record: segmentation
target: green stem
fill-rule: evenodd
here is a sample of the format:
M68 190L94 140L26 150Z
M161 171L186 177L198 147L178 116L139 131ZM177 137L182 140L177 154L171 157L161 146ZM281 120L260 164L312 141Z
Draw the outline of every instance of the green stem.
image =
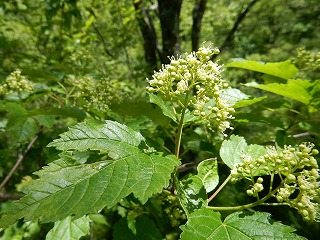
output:
M183 121L185 113L185 109L186 110L185 108L182 113L178 127L178 130L176 135L175 144L175 155L178 159L179 158L180 152L180 148L182 135L183 125Z
M179 158L180 152L180 148L182 135L184 119L185 114L187 109L188 101L189 92L187 92L185 99L184 108L182 110L181 116L179 121L178 128L175 141L175 152L174 152L176 157Z
M212 210L219 211L236 211L243 210L248 208L252 208L259 205L271 205L269 206L276 205L281 205L279 204L275 204L265 203L269 198L273 197L273 196L282 185L281 183L280 185L271 192L269 192L266 196L259 200L258 200L255 202L248 204L237 206L220 206L222 207L216 206L207 206L207 208Z
M231 178L231 173L225 180L213 194L208 200L209 203L212 199L214 199L214 198L221 190L229 181Z

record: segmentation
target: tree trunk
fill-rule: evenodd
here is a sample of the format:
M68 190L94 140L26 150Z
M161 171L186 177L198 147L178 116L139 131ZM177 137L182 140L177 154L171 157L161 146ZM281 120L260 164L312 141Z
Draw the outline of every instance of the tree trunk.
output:
M179 24L180 20L179 18L182 4L182 0L158 0L159 14L160 21L162 33L162 50L161 63L169 63L169 57L173 55L179 54L181 52L180 48L179 35Z
M197 51L199 49L199 45L201 30L201 24L205 9L206 9L206 6L207 0L197 0L193 12L193 21L191 37L192 43L192 49L193 51Z
M157 55L156 57L157 49L157 38L155 29L150 16L148 12L142 5L143 1L141 0L139 1L133 0L134 5L136 12L136 18L138 22L140 30L142 34L144 43L143 44L146 62L149 64L152 70L156 70L157 68Z

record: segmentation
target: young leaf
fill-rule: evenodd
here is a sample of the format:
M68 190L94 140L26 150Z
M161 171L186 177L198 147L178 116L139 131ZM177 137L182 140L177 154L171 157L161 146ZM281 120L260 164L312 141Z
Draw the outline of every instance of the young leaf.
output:
M182 229L181 240L204 240L227 239L241 240L256 239L286 239L301 240L306 238L297 235L294 233L295 229L289 226L284 225L279 222L276 222L270 219L270 213L258 212L236 212L230 215L222 222L221 219L220 213L204 208L203 208L193 212L193 213L189 215L188 222L184 225L180 227Z
M289 60L282 62L268 63L264 63L248 60L244 60L242 61L237 61L227 64L226 67L232 67L245 69L262 73L283 79L289 79L294 77L298 71L298 70Z
M314 85L311 81L299 79L295 79L291 80L287 80L289 81L285 84L274 83L265 85L254 84L250 83L245 85L248 86L264 90L270 92L301 102L305 104L309 104L312 99L309 88L313 86Z
M263 97L256 98L250 99L245 99L235 103L232 107L235 108L239 108L249 106L258 102L262 101L268 97L265 96Z
M221 158L226 165L231 169L232 169L238 164L243 162L243 156L249 157L253 160L257 160L262 155L266 154L266 149L262 146L254 144L250 145L248 145L243 137L240 137L236 135L232 135L229 140L225 140L222 144L220 150L220 154Z
M115 205L118 201L132 193L143 203L154 194L161 191L161 189L169 184L170 175L174 168L179 162L173 155L164 157L153 154L139 153L112 161L104 161L91 164L77 165L72 165L65 155L61 159L54 162L36 173L40 179L31 182L23 191L26 195L14 204L14 208L3 215L0 220L0 227L5 227L24 217L26 221L39 219L44 222L47 222L60 220L70 215L80 217L88 213L92 213L97 212L106 206L110 207Z
M207 194L202 181L198 176L190 174L189 174L184 177L178 182L177 183L177 189L180 202L184 210L187 215L191 213L196 209L199 209L204 206L207 206Z
M218 185L219 181L218 168L216 159L206 159L199 164L197 168L198 174L197 174L200 178L202 181L207 193L212 191Z
M175 121L177 121L175 111L174 113L174 108L164 101L163 100L163 99L158 96L154 94L149 94L150 99L150 103L151 102L159 106L162 110L164 115L170 118Z
M241 155L243 154L244 150L247 145L245 139L242 137L236 135L232 135L229 140L225 140L222 144L220 150L220 156L225 164L231 169L232 169L238 164L242 162Z
M232 106L238 102L249 98L250 96L244 93L237 89L233 88L227 88L229 89L225 89L221 92L221 96L228 104L228 105Z
M139 133L124 125L113 121L106 121L102 123L92 119L69 128L69 131L60 135L61 138L55 140L48 145L50 147L55 147L59 150L67 151L68 150L76 150L80 151L93 150L99 151L103 153L109 152L112 158L123 157L132 154L140 152L139 146L140 144L146 146L143 136Z
M46 240L54 240L58 239L71 240L77 240L86 235L89 234L90 230L90 224L89 226L90 221L88 217L86 216L82 217L78 219L74 219L73 220L71 216L68 216L68 217L61 221L59 221L55 222L53 229L52 229L48 232L46 236Z

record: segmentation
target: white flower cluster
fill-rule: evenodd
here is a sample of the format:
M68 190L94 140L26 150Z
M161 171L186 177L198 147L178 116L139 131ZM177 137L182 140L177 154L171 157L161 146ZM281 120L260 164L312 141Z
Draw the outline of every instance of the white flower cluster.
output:
M278 202L287 204L291 207L296 208L305 221L320 221L320 193L319 170L318 164L314 156L318 154L318 150L314 149L313 150L314 144L310 143L301 143L297 149L291 146L286 146L282 149L273 147L268 148L268 153L255 161L247 158L242 163L237 165L235 169L232 170L232 181L234 182L244 178L253 181L255 176L268 175L278 175L281 180L280 186L276 187L273 195L277 200ZM264 188L262 184L263 180L260 176L253 184L252 188L247 190L248 195L257 197L259 192L261 192Z
M230 86L221 76L221 66L215 63L210 60L211 56L220 52L217 48L213 49L209 47L202 47L197 52L193 52L177 58L172 57L170 64L163 65L161 70L154 73L152 80L148 79L149 85L146 90L152 93L157 93L162 95L164 99L173 102L177 102L181 106L189 110L192 114L196 116L210 128L216 127L222 132L231 127L230 126L229 119L233 117L229 114L235 111L222 99L221 92ZM185 101L180 100L185 98Z
M32 92L34 88L32 82L28 80L25 76L21 75L21 70L17 69L9 75L6 79L6 80L5 84L1 85L0 88L0 95L12 94L12 93L16 92L19 94L23 92Z

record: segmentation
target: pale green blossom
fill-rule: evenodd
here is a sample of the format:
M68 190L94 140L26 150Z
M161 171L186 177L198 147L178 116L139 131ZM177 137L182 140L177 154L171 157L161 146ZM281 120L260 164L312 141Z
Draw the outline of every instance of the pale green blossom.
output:
M211 129L217 129L223 133L227 128L231 128L229 120L232 118L231 114L234 110L227 102L223 100L221 94L223 90L229 87L228 82L221 78L222 66L210 60L211 56L219 53L219 49L213 49L210 47L202 47L197 52L187 53L182 56L170 58L171 64L163 65L161 69L154 73L151 80L148 79L149 85L146 90L152 93L156 93L161 95L164 99L173 103L178 103L178 106L182 106L204 123ZM184 101L180 99L186 99Z

